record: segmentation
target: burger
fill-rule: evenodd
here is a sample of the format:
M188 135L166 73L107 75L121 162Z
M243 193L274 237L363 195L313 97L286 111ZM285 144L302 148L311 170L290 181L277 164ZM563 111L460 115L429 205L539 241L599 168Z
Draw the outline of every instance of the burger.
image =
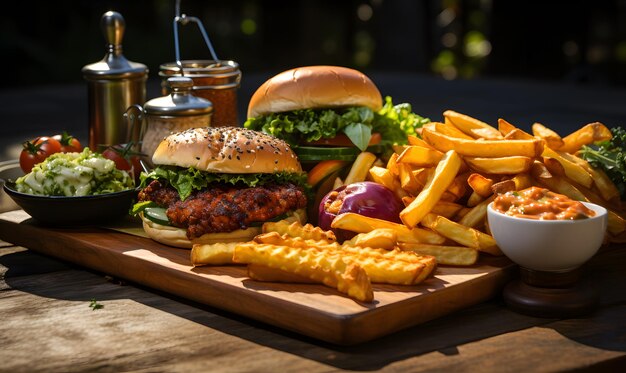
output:
M285 71L269 79L258 88L251 98L244 127L266 133L285 140L292 146L302 162L314 163L325 160L353 161L361 151L367 150L380 155L390 149L392 145L407 143L407 134L415 134L415 129L428 120L413 114L409 104L393 105L391 98L386 96L384 104L381 93L371 79L359 71L345 67L333 66L306 66Z
M190 248L194 244L247 241L260 233L262 222L285 219L305 223L306 219L306 177L296 156L288 144L267 134L237 127L208 127L191 129L169 135L157 147L152 157L155 167L151 172L142 174L141 190L138 194L138 202L133 208L133 212L141 217L144 229L148 236L161 243L177 247Z

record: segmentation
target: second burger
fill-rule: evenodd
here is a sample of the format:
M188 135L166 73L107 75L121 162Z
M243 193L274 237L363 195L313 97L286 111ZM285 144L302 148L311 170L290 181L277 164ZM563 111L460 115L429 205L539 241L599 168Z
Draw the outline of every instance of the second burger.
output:
M154 240L172 246L191 248L194 243L232 242L249 240L260 232L260 226L263 222L287 218L304 223L306 219L306 177L296 156L289 146L283 141L259 132L235 127L208 127L192 129L170 135L161 142L152 158L156 168L149 173L142 175L142 189L139 194L139 200L132 211L141 215L145 232Z

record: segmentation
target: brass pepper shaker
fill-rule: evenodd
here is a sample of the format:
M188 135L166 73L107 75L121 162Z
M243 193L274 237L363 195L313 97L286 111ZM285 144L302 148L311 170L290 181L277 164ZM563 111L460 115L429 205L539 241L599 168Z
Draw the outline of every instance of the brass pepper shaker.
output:
M150 158L161 141L170 133L198 127L208 127L211 123L211 115L213 111L213 106L211 102L205 99L192 95L193 82L191 78L185 77L170 77L167 81L171 94L150 100L143 106L145 129L140 150Z
M101 27L107 43L105 56L102 60L82 67L82 73L88 84L89 124L89 147L93 150L101 151L108 146L124 143L130 140L139 141L139 128L134 129L134 133L129 133L128 123L123 116L127 108L135 104L144 104L146 97L146 82L148 75L148 69L144 64L128 61L122 53L122 40L125 29L125 21L120 13L113 11L108 11L101 17Z

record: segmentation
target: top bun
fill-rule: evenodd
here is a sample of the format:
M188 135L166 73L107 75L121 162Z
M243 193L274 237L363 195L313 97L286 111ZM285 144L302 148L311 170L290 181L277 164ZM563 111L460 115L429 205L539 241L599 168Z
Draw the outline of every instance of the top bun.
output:
M261 85L253 95L249 103L247 117L251 118L269 114L304 109L331 108L359 106L368 107L375 111L382 109L382 96L378 89L370 79L362 73L353 69L335 66L306 66L285 71L271 78Z
M201 171L220 173L246 173L302 172L301 166L296 156L287 143L272 136L259 132L237 127L204 127L190 129L180 132L171 134L159 144L153 155L152 160L155 165L169 165L187 168L192 167Z

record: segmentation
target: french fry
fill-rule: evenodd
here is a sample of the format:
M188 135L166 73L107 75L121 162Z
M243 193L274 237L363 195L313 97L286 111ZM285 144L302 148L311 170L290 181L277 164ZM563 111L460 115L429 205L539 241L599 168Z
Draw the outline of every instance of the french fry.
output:
M434 122L432 126L428 126L429 129L432 129L439 133L449 136L462 139L470 140L474 140L474 137L470 136L466 134L460 130L450 122L446 121L446 123Z
M430 212L430 211L440 198L443 193L450 185L453 181L461 165L461 159L455 151L448 151L442 160L436 168L434 173L425 186L412 203L400 212L400 218L407 227L415 227L424 216Z
M481 195L478 194L474 191L472 191L472 192L468 198L467 201L467 206L469 207L473 207L481 203L484 199Z
M376 155L372 153L368 152L361 152L357 157L352 166L346 178L345 179L344 183L348 185L353 183L360 182L364 181L367 175L369 170L373 164L376 159Z
M562 164L557 160L553 158L549 158L545 157L547 158L543 158L543 163L550 173L551 174L557 176L566 176L565 170Z
M329 255L323 251L312 249L304 249L264 244L245 243L236 246L233 256L233 261L238 263L255 264L277 269L303 276L337 289L353 298L363 302L372 302L374 298L370 280L364 269L358 265L337 255Z
M398 242L419 243L442 244L446 241L444 237L430 230L419 228L408 228L404 225L383 220L369 217L353 213L345 213L337 216L331 224L331 228L343 229L359 233L366 233L379 228L387 228L392 229L396 232Z
M541 156L554 159L560 163L563 168L565 174L568 178L585 187L590 188L593 183L593 179L590 173L582 166L567 159L548 147L545 147Z
M388 160L386 168L391 174L392 175L398 177L399 173L397 166L397 160L399 156L399 154L397 153L393 153Z
M444 152L451 150L455 150L458 154L465 156L480 157L495 157L522 156L534 158L542 153L543 149L543 143L541 140L534 138L530 140L466 140L451 137L423 128L422 133L423 139L437 149Z
M570 153L560 152L559 154L564 158L583 167L586 171L590 173L593 179L594 183L597 187L604 200L609 201L615 199L619 199L619 190L606 174L603 170L594 168L585 160Z
M511 179L515 184L515 190L519 191L527 188L531 186L532 186L532 179L528 173L523 173L516 175Z
M437 150L430 148L415 145L407 147L402 154L398 157L397 162L400 163L407 163L419 167L433 167L437 165L442 158L444 154Z
M558 149L564 145L564 141L562 140L561 136L554 131L548 128L540 123L534 123L532 126L532 131L534 136L541 138L546 142L547 146L553 149Z
M400 154L406 149L407 145L394 144L393 146L392 144L392 148L394 152L394 153L399 155Z
M504 138L506 140L531 140L536 138L521 129L516 128L508 133L507 134Z
M400 243L398 247L402 250L411 251L421 255L427 255L434 256L436 259L438 264L444 265L463 266L467 266L475 264L478 258L478 251L474 248L458 246L444 246L440 245L418 244Z
M476 138L481 138L493 140L494 139L501 139L502 137L501 133L493 127L473 117L450 110L446 110L443 114L452 124L466 134Z
M588 145L596 142L608 140L612 139L612 133L608 128L601 123L595 122L586 125L570 134L562 138L564 145L557 149L555 149L563 152L574 153L578 151L583 145Z
M193 266L212 265L221 265L234 264L232 259L235 247L239 242L230 242L228 243L200 244L193 244L190 254L191 262Z
M317 282L309 278L278 269L256 264L248 264L247 269L248 273L248 277L256 281L269 282L296 283L317 283Z
M367 233L360 233L344 243L344 245L362 247L379 248L381 249L392 250L397 242L397 234L395 230L388 228L378 228L380 229L375 229Z
M547 168L544 163L541 162L537 160L535 160L531 166L530 171L530 175L538 181L545 179L548 179L554 177L551 173Z
M505 192L513 191L517 190L515 182L511 179L507 179L509 180L504 180L493 184L491 189L493 193L497 195L507 193Z
M434 214L443 216L449 219L451 219L458 214L458 213L463 207L462 205L452 202L442 201L440 200L433 208L431 211Z
M417 179L412 171L411 167L407 164L401 163L398 165L400 186L407 192L412 195L416 195L423 187L423 185Z
M262 244L268 244L276 246L285 246L293 248L320 250L331 256L335 255L355 263L362 267L370 278L371 282L405 285L414 285L423 280L429 273L423 273L424 270L431 271L436 263L435 258L420 256L414 253L408 253L397 250L387 250L368 247L352 246L350 241L340 246L335 243L329 244L322 241L304 240L297 238L293 238L272 233L255 237L255 242Z
M565 178L560 176L554 176L550 178L546 178L538 179L539 183L543 185L552 191L557 193L562 194L570 198L575 200L588 202L588 200L582 192Z
M262 233L276 232L281 235L286 235L292 237L299 237L305 239L310 239L318 241L335 242L337 241L335 234L331 231L326 231L318 227L308 224L303 225L298 222L291 223L283 220L276 222L267 222L262 225Z
M500 118L498 120L498 129L500 133L504 136L517 129L519 129L517 127L504 119ZM528 136L532 137L530 134Z
M412 135L409 135L407 136L408 140L408 144L411 145L419 146L429 148L435 150L433 147L420 138L416 136Z
M474 248L480 251L486 252L495 255L502 255L502 253L498 247L493 237L475 229L468 227L452 221L441 216L437 216L433 214L429 214L421 222L424 226L433 230L445 237L462 245Z
M487 207L497 196L493 195L488 198L484 200L472 208L464 215L458 221L458 223L464 226L472 228L477 228L484 224L487 214Z
M467 181L468 184L472 189L475 192L479 195L485 198L489 197L493 193L491 189L494 182L492 179L486 177L481 174L475 173L471 173L468 178Z
M425 185L426 185L429 178L431 178L435 170L435 168L422 168L412 171L412 172L419 186L418 188L419 190L423 189Z
M608 210L608 221L607 228L608 232L614 235L619 235L626 231L626 220L616 213L614 211Z
M532 158L523 156L508 156L506 157L491 158L473 157L464 157L464 159L471 169L486 173L499 175L503 174L507 175L520 173L528 171L532 162Z

